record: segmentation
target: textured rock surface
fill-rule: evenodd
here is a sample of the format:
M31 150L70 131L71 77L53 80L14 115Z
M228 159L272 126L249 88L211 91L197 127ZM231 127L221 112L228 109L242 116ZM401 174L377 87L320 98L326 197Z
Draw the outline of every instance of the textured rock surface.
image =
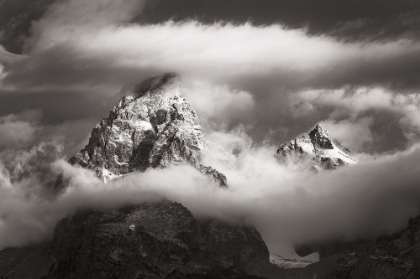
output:
M336 242L318 247L321 255L321 260L302 269L291 269L281 270L270 264L268 251L259 234L254 229L228 225L212 220L198 222L185 207L177 203L163 202L152 204L146 204L113 209L78 212L72 219L65 219L58 224L52 245L47 245L36 248L6 249L0 252L0 278L31 278L35 279L78 278L174 278L258 278L262 276L268 278L301 279L394 279L399 278L409 279L420 278L419 268L420 254L420 217L410 222L410 226L400 233L373 241L346 243Z
M271 278L278 278L282 271L269 263L269 252L259 233L253 228L228 224L215 220L206 220L198 221L192 216L191 212L180 204L167 201L142 204L112 209L78 211L71 219L64 219L57 224L51 244L30 248L8 249L0 250L0 278L16 279L29 278L38 279L89 278L120 278L133 279L164 278L168 279L197 278L260 278L259 275L269 274Z
M46 277L52 269L54 263L51 257L51 249L50 245L41 245L36 247L18 248L11 248L0 250L0 279L37 279Z
M340 166L352 164L356 164L356 162L351 156L350 152L347 148L343 148L338 142L331 139L328 133L321 124L317 124L315 128L307 135L302 135L288 143L284 143L277 149L277 156L281 162L282 161L289 159L299 160L307 158L314 160L315 162L314 168L318 170L321 169L334 169Z
M55 261L54 269L48 278L199 278L198 274L204 274L214 272L226 273L227 278L235 278L235 275L246 275L247 266L256 261L269 262L269 253L267 248L256 229L228 225L217 221L197 222L186 208L177 203L167 202L147 204L97 211L78 212L72 219L64 219L57 225L54 236L52 254Z
M340 246L335 243L335 248L341 247L342 252L347 255L337 260L332 275L324 277L327 279L339 279L343 278L350 279L357 279L361 278L372 279L393 279L400 278L409 279L420 278L420 216L411 221L409 227L405 230L390 237L381 238L375 241L366 241L348 244L344 243Z
M420 216L413 220L410 220L408 228L391 236L379 238L375 240L367 240L348 242L337 241L325 244L309 245L302 247L296 251L304 255L315 251L319 251L321 258L320 263L326 262L327 259L335 258L335 262L330 262L327 266L323 268L323 275L316 277L322 279L408 279L420 278ZM322 274L318 271L314 271L319 275Z
M140 84L131 95L123 97L118 104L110 113L108 118L102 120L93 130L88 145L76 155L70 159L70 163L94 170L98 176L106 181L117 178L135 171L143 171L149 168L159 168L166 167L172 164L188 163L195 167L201 172L218 181L222 187L227 185L226 177L213 168L204 166L200 164L202 152L206 149L206 144L197 115L185 98L179 96L177 86L173 85L174 75L167 74L163 76L149 79Z

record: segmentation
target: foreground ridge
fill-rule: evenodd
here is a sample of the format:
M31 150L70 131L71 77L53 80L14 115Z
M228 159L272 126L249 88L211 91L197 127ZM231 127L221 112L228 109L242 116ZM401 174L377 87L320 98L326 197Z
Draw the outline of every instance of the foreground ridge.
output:
M42 245L24 248L11 248L0 250L0 278L19 279L23 278L42 279L74 279L78 278L93 279L121 278L134 279L182 279L223 278L227 279L244 278L282 278L282 270L269 263L269 251L256 228L211 219L197 220L188 209L178 203L160 199L149 202L118 207L80 210L71 217L59 221L55 228L53 241Z

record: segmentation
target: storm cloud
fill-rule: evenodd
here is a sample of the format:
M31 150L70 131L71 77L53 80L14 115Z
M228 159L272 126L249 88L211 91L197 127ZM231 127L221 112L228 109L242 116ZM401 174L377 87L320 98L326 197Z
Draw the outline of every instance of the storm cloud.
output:
M406 39L383 43L345 43L326 36L310 36L303 30L289 30L280 25L260 27L247 23L243 25L223 24L203 25L195 22L177 23L172 22L143 26L122 24L117 16L114 23L93 22L81 28L68 22L63 23L68 33L55 36L61 25L53 17L46 18L40 26L55 26L43 32L39 31L31 42L33 49L27 57L5 67L7 74L3 80L4 87L10 90L39 92L37 96L52 94L51 99L65 91L69 95L85 95L72 101L81 103L83 108L92 102L97 110L99 104L111 106L123 92L147 77L168 72L178 72L190 85L195 80L207 85L208 89L199 90L196 94L210 94L214 96L219 88L227 87L236 92L248 92L255 103L254 110L248 113L254 117L232 119L227 125L232 128L241 123L255 128L251 131L256 141L262 141L270 131L274 131L274 139L280 142L305 130L314 125L314 119L321 121L328 116L327 110L296 121L290 108L289 102L303 90L331 90L337 88L381 88L392 94L416 94L418 70L416 57L420 54L420 44ZM75 118L85 114L75 107L74 113L68 117ZM275 135L279 127L281 131L290 131L287 135ZM102 107L101 112L107 111Z

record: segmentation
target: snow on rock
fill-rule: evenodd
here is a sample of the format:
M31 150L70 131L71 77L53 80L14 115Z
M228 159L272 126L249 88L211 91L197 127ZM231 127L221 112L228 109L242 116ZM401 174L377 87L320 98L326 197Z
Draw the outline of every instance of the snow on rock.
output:
M314 262L304 260L292 259L288 259L281 256L277 255L270 254L270 262L275 265L283 269L289 269L304 268L313 263Z
M212 177L222 186L227 186L226 177L214 169L200 164L202 153L207 149L206 144L197 115L185 98L180 97L179 93L172 94L171 90L175 76L170 73L163 76L151 78L143 82L128 96L123 97L117 106L109 113L109 117L102 120L92 131L90 139L86 147L69 160L71 164L81 166L95 171L97 175L105 181L117 178L136 171L144 171L149 168L160 168L185 163L190 164L202 173Z
M284 143L277 149L277 157L280 161L284 161L290 158L298 159L298 160L306 158L316 161L313 167L315 170L328 169L335 169L340 166L356 164L356 160L352 158L349 150L343 147L336 141L330 138L328 133L321 124L317 124L315 128L308 134L302 135L288 143Z

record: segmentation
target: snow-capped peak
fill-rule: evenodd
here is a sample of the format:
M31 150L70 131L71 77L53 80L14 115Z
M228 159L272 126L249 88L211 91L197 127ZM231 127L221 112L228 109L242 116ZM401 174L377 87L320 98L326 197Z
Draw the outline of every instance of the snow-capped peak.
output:
M334 169L340 166L355 164L357 163L355 159L351 157L351 153L348 149L343 147L336 141L331 138L328 132L321 124L317 124L308 134L304 134L289 142L284 143L277 149L277 156L281 162L288 158L292 158L298 161L305 158L309 158L315 161L315 165L313 167L316 169L322 168L323 169Z

